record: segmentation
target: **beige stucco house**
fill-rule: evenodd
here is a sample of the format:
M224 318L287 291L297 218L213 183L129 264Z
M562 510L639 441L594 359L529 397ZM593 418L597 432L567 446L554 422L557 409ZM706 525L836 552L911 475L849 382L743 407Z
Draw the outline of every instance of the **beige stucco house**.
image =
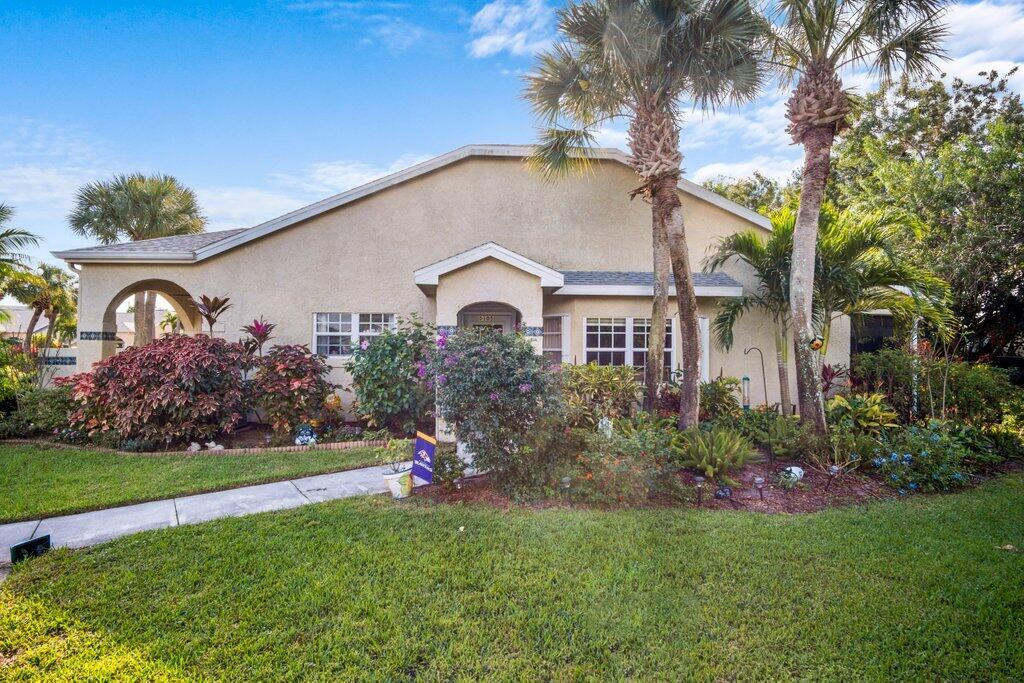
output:
M352 346L412 313L441 327L519 325L552 360L643 365L652 291L650 207L628 196L638 183L620 150L600 149L588 175L549 183L525 167L526 146L469 145L251 228L55 252L80 272L78 366L81 371L116 351L118 305L135 291L158 290L174 307L187 332L199 332L201 321L187 301L202 294L231 298L233 305L214 328L218 337L239 338L241 325L261 316L277 324L275 342L306 344L327 358L334 382L344 385L348 379L342 367ZM753 403L780 400L770 321L755 312L743 318L736 331L737 344L728 353L711 345L707 326L721 297L735 296L757 283L740 265L729 265L722 273L696 275L696 292L702 318L702 374L750 376ZM767 219L684 179L678 188L685 211L694 272L717 238L743 229L771 230ZM842 319L833 333L828 362L849 363L849 325ZM678 323L673 304L668 356L673 368L679 364ZM758 355L743 350L759 346L768 364L765 387Z

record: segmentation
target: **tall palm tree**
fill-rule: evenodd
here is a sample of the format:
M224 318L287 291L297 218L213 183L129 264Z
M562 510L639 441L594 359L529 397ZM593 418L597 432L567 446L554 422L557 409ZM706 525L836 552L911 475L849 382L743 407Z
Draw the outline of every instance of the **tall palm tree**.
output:
M697 422L699 395L699 326L682 208L677 189L681 171L679 109L684 98L709 109L727 101L744 101L756 95L761 80L755 51L761 28L746 0L589 0L571 3L558 13L559 42L541 55L526 82L525 95L542 125L531 164L550 178L585 169L598 127L617 118L629 119L630 163L643 184L630 196L641 195L651 203L654 291L647 363L648 401L656 397L661 380L664 337L661 333L667 310L669 266L675 278L682 354L682 393L679 421L684 428Z
M72 230L77 234L94 238L104 245L124 240L138 241L167 236L199 233L204 230L206 221L194 192L169 175L151 175L136 174L118 175L109 181L97 181L80 188L76 195L75 204L68 218ZM136 345L143 345L155 338L155 311L157 294L153 292L135 293L135 316Z
M44 264L39 267L38 273L23 273L12 280L10 293L33 311L26 328L23 348L26 353L31 351L32 337L41 317L46 315L49 322L47 344L52 340L52 332L54 328L54 318L73 309L75 305L74 278L70 273L57 266Z
M796 334L796 365L801 418L821 434L826 431L822 391L816 362L813 316L814 271L818 221L830 167L830 154L836 135L846 127L851 108L849 95L839 76L845 68L862 67L876 74L886 83L897 73L918 76L930 70L936 58L942 54L941 44L946 32L941 20L941 0L783 0L777 3L765 24L769 42L770 62L782 71L787 83L797 82L787 103L788 132L795 144L803 144L805 153L799 208L796 221L791 276L791 311Z
M39 239L36 235L22 229L7 227L14 214L14 209L8 205L0 203L0 300L8 293L8 287L12 280L24 271L30 259L21 250L38 245ZM5 322L11 318L7 311L0 310L0 320Z
M52 266L42 266L41 271L41 276L46 283L48 292L47 301L48 305L44 313L49 322L46 333L44 348L50 349L56 332L61 328L62 321L75 316L77 309L77 285L76 277L71 273L61 268Z
M732 234L718 241L715 250L705 259L704 270L710 272L717 270L733 259L746 264L754 271L759 281L756 291L741 296L721 299L712 325L717 345L728 351L734 343L733 328L740 318L751 309L759 309L772 320L782 408L784 413L792 405L788 370L791 320L789 294L789 276L795 215L790 209L782 209L771 216L772 233L766 240L752 230Z

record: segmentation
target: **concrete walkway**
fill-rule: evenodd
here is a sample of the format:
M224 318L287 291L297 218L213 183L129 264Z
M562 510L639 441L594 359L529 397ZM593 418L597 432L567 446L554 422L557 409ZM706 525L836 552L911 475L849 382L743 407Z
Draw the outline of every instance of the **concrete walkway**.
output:
M141 531L197 523L215 519L285 509L347 497L387 492L387 487L382 478L385 468L377 466L202 494L181 497L58 517L0 525L0 564L10 562L9 547L16 543L49 534L54 547L85 547Z

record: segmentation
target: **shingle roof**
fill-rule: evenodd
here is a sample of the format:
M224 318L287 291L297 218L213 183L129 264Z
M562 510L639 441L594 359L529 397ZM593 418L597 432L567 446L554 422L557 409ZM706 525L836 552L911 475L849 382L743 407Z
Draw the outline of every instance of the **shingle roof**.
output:
M131 242L125 242L107 245L101 245L73 250L74 253L86 254L93 252L133 254L162 253L172 252L177 253L193 252L247 230L243 228L186 235L174 236Z
M652 272L625 271L562 271L564 278L565 285L618 285L653 286L654 277ZM709 273L692 273L695 286L720 286L739 287L741 284L725 273L720 272Z

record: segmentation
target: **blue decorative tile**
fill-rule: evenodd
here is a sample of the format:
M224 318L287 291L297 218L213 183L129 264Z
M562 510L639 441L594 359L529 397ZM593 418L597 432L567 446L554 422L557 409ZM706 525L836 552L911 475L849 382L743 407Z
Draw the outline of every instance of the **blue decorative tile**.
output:
M117 341L118 338L115 332L97 331L79 331L79 341Z
M525 335L533 337L539 337L543 336L543 327L539 326L527 326L522 328Z

